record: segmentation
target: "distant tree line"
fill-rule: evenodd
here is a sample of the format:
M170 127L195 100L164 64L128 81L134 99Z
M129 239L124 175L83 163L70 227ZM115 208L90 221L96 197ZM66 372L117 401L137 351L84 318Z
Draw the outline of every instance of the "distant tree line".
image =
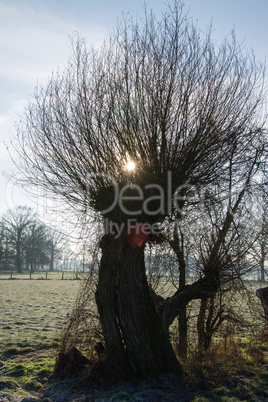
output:
M25 206L20 206L9 210L0 218L0 269L8 269L14 267L19 274L24 270L33 272L45 266L49 267L49 271L53 271L55 263L62 255L64 244L64 236L50 228L39 220L37 215L33 209Z

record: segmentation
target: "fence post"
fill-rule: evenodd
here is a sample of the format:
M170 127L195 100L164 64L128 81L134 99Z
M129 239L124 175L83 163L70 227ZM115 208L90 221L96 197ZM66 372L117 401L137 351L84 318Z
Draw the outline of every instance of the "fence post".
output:
M64 278L64 272L62 272L62 281Z
M30 272L30 280L31 278L31 270Z
M13 273L13 271L11 271L11 274L10 279L12 279Z
M46 270L46 280L47 278L48 272Z

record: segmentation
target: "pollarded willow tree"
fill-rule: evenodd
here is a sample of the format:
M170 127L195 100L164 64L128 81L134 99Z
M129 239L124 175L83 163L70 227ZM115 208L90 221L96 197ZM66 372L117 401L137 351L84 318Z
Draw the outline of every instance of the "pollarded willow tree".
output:
M175 1L158 20L153 13L146 14L138 24L127 18L119 25L116 33L98 51L87 47L85 41L78 37L73 42L73 54L66 69L53 75L46 87L37 89L33 100L27 106L24 119L19 126L17 146L22 169L31 184L45 187L48 192L62 197L80 214L96 215L103 223L102 253L96 297L105 343L106 361L122 369L128 366L135 374L144 375L176 370L179 366L168 337L168 328L180 310L191 300L216 292L220 284L217 256L225 235L232 224L232 218L252 177L257 171L263 157L265 137L265 119L262 113L264 99L263 88L264 69L251 54L245 54L233 34L218 47L212 42L210 28L205 35L189 19L180 2ZM226 188L230 180L230 164L234 173L243 165L243 181L237 183L238 195L230 204L201 278L191 285L183 285L162 307L162 313L157 312L148 287L144 259L144 248L147 241L161 241L161 228L172 218L180 220L187 196L194 189L219 183ZM136 169L129 171L125 168L130 161Z

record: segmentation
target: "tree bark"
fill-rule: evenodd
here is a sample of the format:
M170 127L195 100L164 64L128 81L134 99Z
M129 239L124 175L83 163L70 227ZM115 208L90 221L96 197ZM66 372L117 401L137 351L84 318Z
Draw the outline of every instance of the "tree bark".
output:
M197 322L198 342L198 347L200 352L206 351L208 349L209 345L209 339L208 335L205 330L205 319L207 308L208 298L202 298L200 302L200 307Z
M21 252L21 247L20 232L17 239L16 248L16 261L15 259L16 263L17 271L18 273L22 273L22 269Z
M179 290L181 290L185 287L186 283L186 265L184 253L184 237L182 232L180 230L180 238L179 235L179 226L176 220L174 227L173 240L169 242L176 255L179 266ZM178 320L179 340L177 350L178 355L183 359L187 359L188 339L188 334L187 311L187 306L185 305L179 310L178 315ZM179 219L179 216L176 218Z
M53 244L53 240L51 243L50 255L49 270L51 272L55 271L54 270L54 259L55 249L55 245Z
M266 321L268 322L268 287L264 287L266 288L261 288L256 291L256 294L257 296L260 300L262 304L264 310L265 316Z
M181 359L187 359L188 343L188 329L187 314L187 310L186 306L179 311L178 318L179 338L178 349L177 351Z
M144 247L131 246L125 235L118 239L105 236L102 242L103 253L100 267L98 288L96 296L105 342L106 354L108 361L113 362L119 357L122 368L128 366L135 375L145 377L171 371L179 371L180 367L161 319L157 312L151 296L145 272L144 257Z
M264 282L265 280L265 255L264 248L265 248L264 244L261 244L261 259L260 263L261 273L261 281Z
M162 311L163 321L165 328L169 328L169 327L177 316L178 316L179 312L185 308L191 300L194 300L206 298L215 294L219 288L218 272L215 272L215 277L211 274L204 277L191 284L187 285L182 289L178 289L172 297L166 299Z
M106 357L106 361L111 365L120 369L124 369L126 367L127 363L125 352L121 336L121 332L118 324L116 302L116 270L119 269L120 262L118 258L119 256L120 245L117 241L113 240L108 236L104 236L101 242L100 246L102 250L102 256L99 271L98 287L95 296L98 309L105 343Z

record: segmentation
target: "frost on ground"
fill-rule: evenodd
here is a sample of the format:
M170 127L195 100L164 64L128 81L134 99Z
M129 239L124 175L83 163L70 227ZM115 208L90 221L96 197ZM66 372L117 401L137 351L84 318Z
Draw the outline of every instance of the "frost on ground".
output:
M88 385L79 378L75 378L58 381L53 380L49 381L48 386L40 392L32 392L26 396L24 389L20 392L18 384L0 381L0 401L13 401L28 402L37 400L47 402L63 402L74 401L78 402L87 401L157 401L165 402L172 401L192 401L192 396L183 383L182 378L176 376L172 374L167 374L158 377L140 381L136 380L124 381L119 381L113 384L111 382ZM14 393L10 394L11 388Z

